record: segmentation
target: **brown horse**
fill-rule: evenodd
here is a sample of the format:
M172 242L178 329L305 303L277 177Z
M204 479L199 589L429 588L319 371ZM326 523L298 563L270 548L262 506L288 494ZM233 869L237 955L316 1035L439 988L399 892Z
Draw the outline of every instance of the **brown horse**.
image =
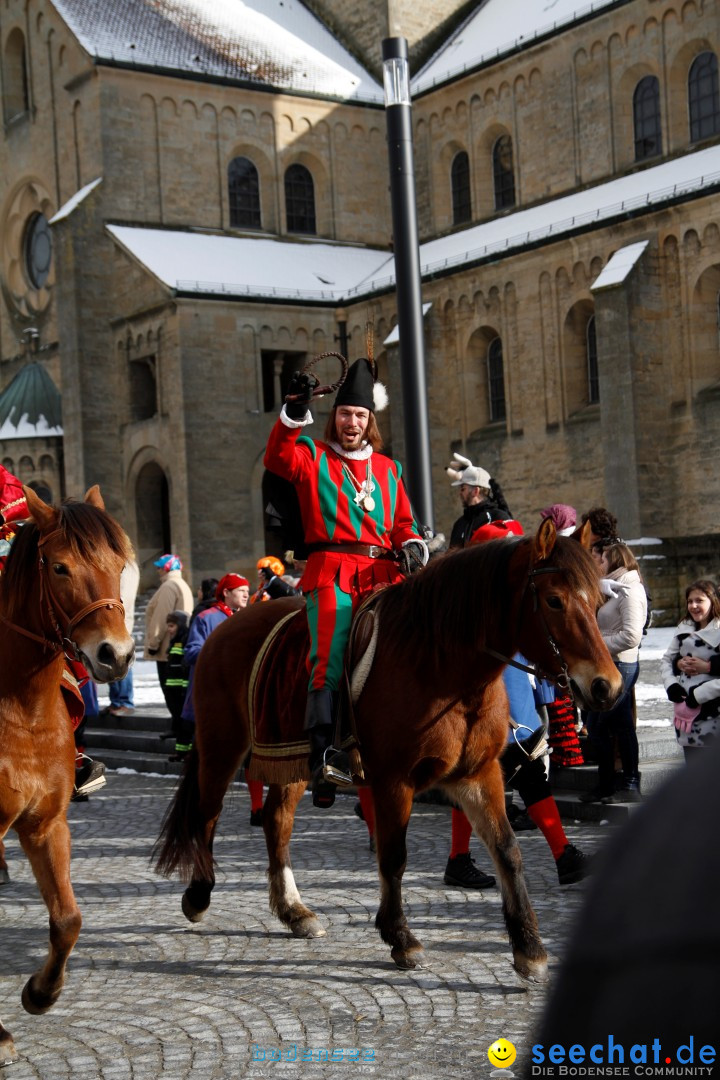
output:
M58 509L48 506L30 489L24 488L32 521L19 529L0 581L0 840L13 827L27 856L49 914L50 936L47 960L27 982L22 993L22 1004L29 1013L43 1013L55 1003L62 989L67 959L77 940L82 922L70 880L70 836L66 814L73 789L75 750L71 723L62 688L67 657L81 662L96 681L107 682L124 677L133 658L134 644L126 629L120 595L120 572L131 553L128 539L118 524L106 514L98 487L92 487L83 502L65 504ZM10 1033L0 1024L0 1066L15 1059L15 1051Z
M619 695L622 681L599 633L595 614L601 601L596 570L587 552L574 540L557 537L553 523L545 520L536 537L488 542L439 557L419 574L382 591L375 610L379 626L375 658L355 707L355 722L364 769L376 806L376 841L382 897L375 924L399 968L414 968L422 947L406 923L401 900L401 882L406 863L406 832L415 793L437 785L462 807L494 859L502 883L503 909L517 971L526 976L545 977L546 956L524 881L519 847L505 813L504 789L499 759L508 734L508 706L501 673L507 659L520 651L549 675L569 684L585 708L607 709ZM168 876L176 870L190 883L183 896L183 911L189 920L198 921L209 906L214 880L212 841L227 787L251 745L247 698L251 668L269 630L299 602L276 600L226 621L210 636L198 660L195 680L196 744L156 845L158 871ZM303 781L269 787L263 822L269 856L270 906L296 937L314 937L325 934L315 915L302 902L291 871L289 847L295 809L307 783Z

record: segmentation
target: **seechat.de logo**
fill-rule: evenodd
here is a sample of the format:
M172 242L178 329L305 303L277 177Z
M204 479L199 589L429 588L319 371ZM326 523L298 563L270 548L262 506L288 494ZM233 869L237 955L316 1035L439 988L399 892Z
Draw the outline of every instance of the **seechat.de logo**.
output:
M712 1074L717 1054L712 1044L702 1044L692 1036L679 1045L662 1045L659 1037L648 1043L639 1043L627 1046L617 1041L610 1035L605 1042L585 1046L577 1043L568 1046L558 1043L547 1046L536 1043L531 1050L531 1072L533 1076L583 1077L614 1076L642 1077L663 1076L705 1077Z

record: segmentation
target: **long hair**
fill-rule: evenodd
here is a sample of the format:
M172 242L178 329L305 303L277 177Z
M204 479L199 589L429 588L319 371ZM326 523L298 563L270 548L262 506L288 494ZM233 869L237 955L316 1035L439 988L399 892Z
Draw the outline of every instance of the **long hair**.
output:
M607 560L609 573L623 567L628 570L636 570L641 577L639 565L630 548L625 544L621 542L617 542L604 546L603 552Z
M367 442L372 446L373 451L378 452L382 450L384 443L376 421L374 412L370 410L368 423L364 437ZM337 442L336 417L336 407L334 407L329 415L327 420L323 437L325 442Z
M69 500L60 505L56 526L73 556L84 562L103 568L109 553L119 556L126 563L134 556L130 542L122 527L104 511L88 503ZM19 528L10 550L4 572L0 578L0 592L6 605L6 616L13 621L20 621L26 608L28 593L37 579L39 571L38 541L41 535L36 524L31 521Z
M704 594L711 602L710 621L716 619L720 619L720 596L718 592L716 583L709 579L701 579L688 585L685 591L686 611L686 616L683 621L690 623L697 628L697 623L692 618L687 611L687 602L692 591L698 591Z

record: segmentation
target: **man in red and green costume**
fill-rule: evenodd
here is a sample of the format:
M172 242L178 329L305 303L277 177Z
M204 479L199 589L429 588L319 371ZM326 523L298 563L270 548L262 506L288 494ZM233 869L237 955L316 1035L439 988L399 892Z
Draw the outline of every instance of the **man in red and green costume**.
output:
M378 452L383 444L373 414L387 402L384 387L375 383L373 367L365 358L353 363L338 394L326 427L324 441L315 441L303 433L313 419L309 410L314 384L311 376L296 373L289 388L288 399L269 437L264 466L292 483L298 495L308 558L300 586L306 598L310 636L308 701L305 725L311 744L310 767L313 778L313 800L316 806L331 806L335 796L334 782L351 783L346 754L330 749L334 730L334 700L339 686L352 615L360 600L378 584L394 583L427 561L427 548L418 531L402 480L400 464Z

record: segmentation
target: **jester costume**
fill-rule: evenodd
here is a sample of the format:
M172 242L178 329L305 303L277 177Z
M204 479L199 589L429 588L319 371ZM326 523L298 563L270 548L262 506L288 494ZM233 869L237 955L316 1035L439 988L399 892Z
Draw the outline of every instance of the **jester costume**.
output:
M333 694L338 690L353 612L359 601L377 585L398 582L403 576L396 555L404 546L413 544L422 549L421 563L427 560L427 550L418 533L402 479L400 465L365 443L357 450L343 450L338 443L312 440L302 430L313 419L305 407L293 410L285 406L271 433L265 455L265 468L291 482L297 493L308 554L307 567L299 584L305 596L310 635L308 712L305 719L311 742L311 772L317 774L319 753L327 749L333 733ZM336 406L356 406L373 412L373 370L365 359L354 363L336 399ZM331 805L333 794L317 797L321 785L314 774L314 799L317 806ZM302 415L302 419L293 418L292 411Z

